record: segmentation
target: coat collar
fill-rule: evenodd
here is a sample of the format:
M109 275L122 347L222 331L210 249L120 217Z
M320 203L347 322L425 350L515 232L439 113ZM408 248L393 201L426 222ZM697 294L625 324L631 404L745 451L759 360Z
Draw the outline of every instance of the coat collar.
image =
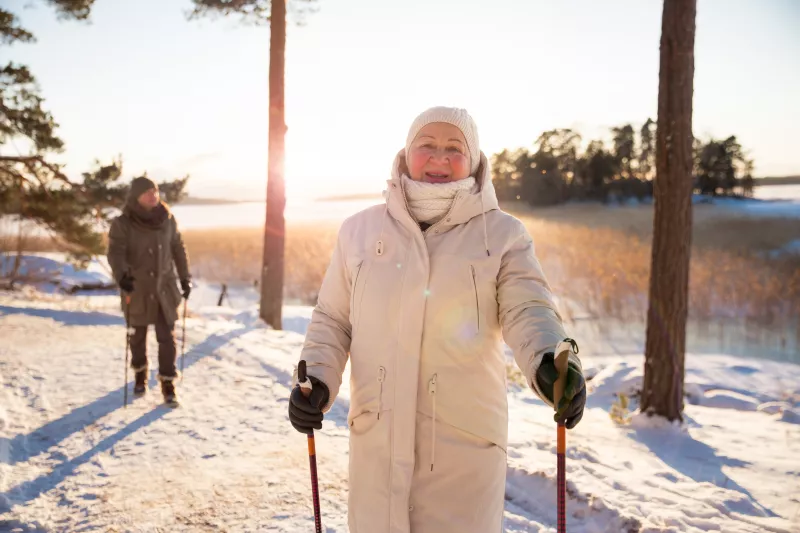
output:
M438 223L439 226L447 228L465 223L474 218L492 210L500 209L491 177L491 167L485 155L481 151L481 162L475 176L480 187L477 192L459 192L447 217ZM401 164L405 158L405 151L401 150L395 158L392 168L391 178L387 182L386 202L390 214L399 221L413 220L408 207L402 183Z

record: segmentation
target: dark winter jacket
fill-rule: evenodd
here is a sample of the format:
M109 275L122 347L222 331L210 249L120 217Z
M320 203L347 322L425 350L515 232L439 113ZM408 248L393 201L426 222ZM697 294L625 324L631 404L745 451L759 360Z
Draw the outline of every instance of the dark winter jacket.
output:
M137 202L138 195L131 193L122 214L112 221L109 234L109 243L107 255L114 277L117 283L126 273L134 277L134 290L130 295L130 308L126 310L126 292L121 293L123 312L128 312L130 326L155 325L160 305L168 322L174 323L178 317L177 309L182 298L178 283L179 279L190 279L188 256L176 221L166 204L162 203L151 211L145 211Z

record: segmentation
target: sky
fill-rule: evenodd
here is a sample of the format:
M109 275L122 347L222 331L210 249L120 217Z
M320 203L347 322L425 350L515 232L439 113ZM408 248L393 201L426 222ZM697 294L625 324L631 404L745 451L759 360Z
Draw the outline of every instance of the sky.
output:
M314 13L289 17L286 65L286 182L288 198L382 192L395 154L403 147L408 127L419 112L435 104L466 107L478 123L481 147L487 156L504 148L531 147L541 131L559 127L576 128L587 140L608 136L608 128L629 122L638 127L649 117L656 118L662 2L655 0L573 1L524 0L316 0ZM0 60L27 64L38 79L47 108L54 114L67 150L59 157L73 177L121 154L127 178L146 172L157 181L190 174L189 191L194 196L256 199L265 197L267 172L269 28L242 25L236 17L187 21L191 0L96 0L90 24L60 21L43 0L0 0L0 5L15 12L39 42L1 48ZM698 0L694 100L694 134L700 138L736 135L755 162L758 176L800 174L800 2L793 0Z

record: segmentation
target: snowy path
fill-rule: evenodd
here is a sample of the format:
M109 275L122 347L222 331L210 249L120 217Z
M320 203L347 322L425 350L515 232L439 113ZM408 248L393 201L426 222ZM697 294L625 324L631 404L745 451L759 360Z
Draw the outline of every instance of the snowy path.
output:
M303 339L299 333L271 331L258 326L251 313L206 313L188 320L185 382L180 387L183 406L175 411L162 406L154 378L150 394L122 408L124 328L113 298L56 298L28 300L0 292L0 531L137 531L253 531L302 532L313 531L305 438L292 430L285 415L290 378ZM660 428L637 418L632 426L615 426L608 417L611 394L636 381L641 364L630 357L598 359L589 409L581 426L568 437L569 524L571 532L676 532L680 531L787 532L800 530L800 425L766 413L688 405L689 429ZM527 392L514 389L509 396L511 418L506 523L506 532L554 532L555 486L554 428L547 408ZM347 532L347 386L317 440L324 524L329 532ZM754 406L789 392L800 397L800 366L755 362L749 366L760 390ZM702 395L704 380L730 367L730 358L711 359L689 372ZM301 329L307 310L288 318L294 329ZM748 371L732 372L731 376L746 376ZM156 354L153 334L149 353Z

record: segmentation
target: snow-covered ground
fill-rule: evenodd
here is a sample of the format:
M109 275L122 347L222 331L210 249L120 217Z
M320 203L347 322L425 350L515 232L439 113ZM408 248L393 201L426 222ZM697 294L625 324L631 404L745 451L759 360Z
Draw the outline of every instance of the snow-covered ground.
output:
M101 259L95 258L84 268L78 268L66 262L66 254L62 253L38 253L22 254L19 258L18 276L25 279L27 286L35 288L38 292L70 292L83 286L93 286L98 289L101 285L116 290L110 275L111 271L104 257ZM17 253L0 253L0 277L7 276L11 274L17 261Z
M217 288L200 284L192 297L186 335L185 379L179 387L184 405L176 411L162 406L154 378L150 394L123 407L122 383L125 333L117 297L0 292L0 531L74 532L245 531L305 532L314 530L305 437L292 430L286 415L290 381L311 311L308 307L286 307L286 332L271 331L258 321L252 292L234 289L225 307L216 307ZM620 393L634 394L642 380L643 356L599 338L580 338L590 389L588 409L582 423L567 435L568 525L569 532L800 532L800 365L720 355L688 355L686 424L673 426L615 408L621 425L608 416ZM506 500L506 532L555 532L555 430L550 410L525 389L512 385L509 392L510 430ZM346 421L349 393L346 376L342 394L316 437L324 523L328 532L346 532L348 433ZM151 360L155 366L155 338L150 334Z
M755 199L746 199L726 198L722 197L713 199L713 204L716 208L749 216L756 217L780 217L790 219L800 218L800 200L794 199L771 199L767 200Z

